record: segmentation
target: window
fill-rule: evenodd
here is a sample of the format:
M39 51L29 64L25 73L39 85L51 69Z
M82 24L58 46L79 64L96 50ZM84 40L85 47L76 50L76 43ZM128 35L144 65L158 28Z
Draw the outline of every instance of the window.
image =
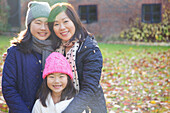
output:
M142 7L142 22L149 23L157 23L161 22L161 4L143 4Z
M97 6L95 5L80 5L79 8L79 15L82 22L83 23L90 23L98 21L97 20Z

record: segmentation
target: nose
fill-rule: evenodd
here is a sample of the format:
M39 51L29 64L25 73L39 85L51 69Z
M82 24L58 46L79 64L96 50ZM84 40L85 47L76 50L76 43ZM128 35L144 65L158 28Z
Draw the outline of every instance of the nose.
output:
M62 29L60 30L65 29L65 25L64 24L60 24L60 29Z
M57 83L59 82L59 80L56 76L54 82Z
M46 30L48 26L46 24L42 24L41 26L41 30Z

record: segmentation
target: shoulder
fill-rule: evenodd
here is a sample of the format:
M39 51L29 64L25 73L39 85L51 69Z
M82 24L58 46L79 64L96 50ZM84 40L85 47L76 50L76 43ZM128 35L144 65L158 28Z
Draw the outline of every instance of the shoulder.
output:
M36 113L42 111L40 110L42 105L42 103L41 105L40 99L37 99L33 107L32 112L32 113Z
M19 47L15 46L10 46L7 50L7 52L13 52L17 51L17 48Z
M40 100L41 99L37 99L35 103L36 104L42 103L40 101Z
M88 35L85 39L85 41L81 43L79 48L78 52L90 51L94 49L94 48L99 49L97 42L94 37L95 36L90 36Z
M34 107L37 107L35 108L40 107L42 106L40 99L37 99L34 105Z
M23 53L19 50L18 46L10 46L7 50L7 54L16 54L17 55Z
M90 36L88 35L85 40L84 43L84 45L88 46L92 47L90 46L94 47L98 47L97 41L95 40L94 36Z

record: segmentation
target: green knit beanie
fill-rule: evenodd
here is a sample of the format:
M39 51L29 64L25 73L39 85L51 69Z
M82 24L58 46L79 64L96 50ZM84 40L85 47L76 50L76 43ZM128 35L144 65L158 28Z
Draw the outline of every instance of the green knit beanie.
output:
M50 11L50 7L48 3L46 2L42 2L32 1L28 3L28 8L26 17L25 24L26 28L34 19L41 17L45 17L48 18Z

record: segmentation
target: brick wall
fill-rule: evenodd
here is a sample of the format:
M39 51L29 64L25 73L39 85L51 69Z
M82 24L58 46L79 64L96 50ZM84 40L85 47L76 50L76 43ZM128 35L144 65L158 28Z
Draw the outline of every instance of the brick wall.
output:
M78 6L81 5L97 5L98 9L98 22L90 24L86 24L87 29L91 32L97 35L101 35L105 37L107 37L113 35L118 34L124 29L128 28L128 25L137 17L141 18L141 8L142 4L157 3L161 3L165 5L166 3L166 7L168 7L167 3L169 3L168 0L70 0L70 3L72 3L78 12Z
M78 13L78 6L81 5L97 5L98 11L98 21L94 23L89 24L85 24L85 25L88 30L96 35L101 35L105 37L107 37L113 35L118 34L124 29L128 28L128 25L137 17L141 18L141 8L142 4L159 3L163 3L161 4L166 6L164 7L169 7L170 5L170 0L68 0L68 2L72 4L75 8ZM21 18L22 28L25 28L24 23L25 19L25 15L27 8L27 4L29 0L22 0L21 5Z

